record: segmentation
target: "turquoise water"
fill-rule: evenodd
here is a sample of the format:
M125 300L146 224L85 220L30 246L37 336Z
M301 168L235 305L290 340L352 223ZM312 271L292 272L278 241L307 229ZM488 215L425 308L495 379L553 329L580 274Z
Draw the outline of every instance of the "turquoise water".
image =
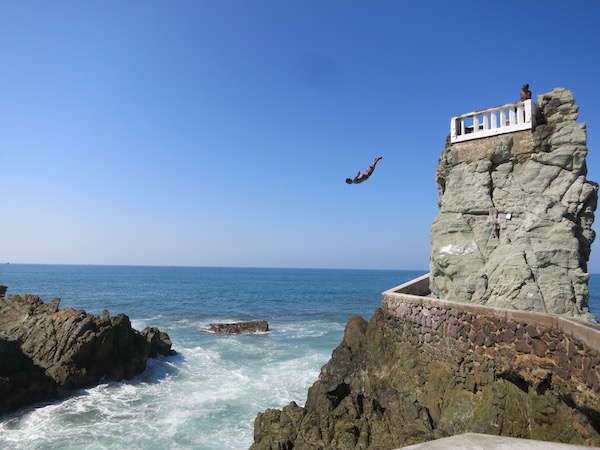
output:
M81 392L76 397L2 418L0 426L0 448L39 449L59 448L86 449L118 448L161 449L243 449L251 446L255 414L270 407L280 408L292 401L304 405L307 391L342 338L345 323L354 314L369 319L381 302L381 292L420 275L425 272L329 270L242 269L220 268L4 265L0 267L0 283L9 286L8 293L36 293L46 302L61 296L61 308L72 307L100 316L105 308L112 314L122 312L128 315L137 330L149 325L158 327L169 334L178 353L177 357L153 359L144 374L128 382L111 382ZM243 336L218 336L205 331L209 322L249 320L267 319L271 329L268 334Z
M61 296L61 308L72 307L100 316L105 308L112 314L123 312L129 316L134 327L156 326L170 334L177 356L152 360L143 374L127 382L110 382L85 390L64 401L41 405L0 418L0 448L31 449L112 449L116 448L149 449L246 449L252 444L254 419L257 413L271 407L280 408L293 401L303 406L308 390L342 338L345 324L353 314L369 320L381 301L381 292L421 275L426 271L335 270L161 267L15 265L2 265L0 269L0 283L9 286L8 293L35 293L47 302ZM209 322L268 319L271 331L265 334L240 336L219 336L206 332ZM592 311L600 316L600 275L592 275L590 283Z

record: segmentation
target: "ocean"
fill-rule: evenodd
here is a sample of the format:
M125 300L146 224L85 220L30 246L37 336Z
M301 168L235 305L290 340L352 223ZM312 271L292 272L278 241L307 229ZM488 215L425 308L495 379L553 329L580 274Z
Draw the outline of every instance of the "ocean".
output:
M341 341L346 321L355 314L369 320L380 305L382 292L426 273L421 271L174 267L126 266L30 265L0 265L0 283L8 286L8 294L30 293L39 295L45 303L60 296L61 308L72 307L99 316L106 309L113 315L126 313L137 330L153 325L170 334L177 356L150 359L146 371L132 380L120 382L106 382L96 387L81 390L69 399L42 404L0 417L0 448L39 449L248 449L253 441L253 423L257 413L270 408L281 408L293 401L303 406L309 388L318 377L321 368ZM207 331L208 323L253 320L266 319L271 327L269 333L236 336L216 335ZM591 275L591 310L600 318L600 275Z

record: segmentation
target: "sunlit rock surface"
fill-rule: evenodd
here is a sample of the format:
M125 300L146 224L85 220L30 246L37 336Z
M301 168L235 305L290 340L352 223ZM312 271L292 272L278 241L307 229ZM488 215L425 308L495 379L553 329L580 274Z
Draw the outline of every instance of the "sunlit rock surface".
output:
M42 302L38 296L29 294L15 295L4 295L5 287L0 293L0 414L34 403L65 397L76 389L97 384L103 378L118 380L131 378L144 370L149 357L174 354L168 335L148 326L141 333L132 328L128 317L122 313L111 317L106 311L102 317L93 316L83 311L70 308L59 309L60 298L48 303Z
M436 171L439 194L439 213L431 228L431 292L440 298L522 310L530 310L594 320L588 309L589 298L587 264L595 234L592 229L598 194L598 184L586 180L586 126L576 122L578 108L570 91L563 89L539 96L540 124L533 132L528 130L454 144L446 143Z

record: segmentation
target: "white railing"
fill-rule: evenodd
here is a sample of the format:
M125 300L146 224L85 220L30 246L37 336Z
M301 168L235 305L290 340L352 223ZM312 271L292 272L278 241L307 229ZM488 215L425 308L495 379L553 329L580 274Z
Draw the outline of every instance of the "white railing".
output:
M518 102L461 115L451 118L451 143L492 136L494 135L535 128L536 105L530 100L527 100Z

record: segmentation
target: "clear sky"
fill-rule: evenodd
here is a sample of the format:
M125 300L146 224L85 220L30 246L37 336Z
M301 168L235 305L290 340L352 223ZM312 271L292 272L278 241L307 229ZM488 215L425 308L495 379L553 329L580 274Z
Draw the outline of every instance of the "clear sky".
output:
M560 86L573 91L588 132L588 179L600 182L600 0L521 2L330 0L52 0L0 0L0 166L2 170L0 237L0 262L41 263L405 269L428 270L431 225L437 212L436 165L447 138L451 116L516 101L523 83L529 83L534 96ZM372 178L360 185L347 185L343 180L367 168L377 154L383 156ZM600 273L600 239L593 245L590 272Z

